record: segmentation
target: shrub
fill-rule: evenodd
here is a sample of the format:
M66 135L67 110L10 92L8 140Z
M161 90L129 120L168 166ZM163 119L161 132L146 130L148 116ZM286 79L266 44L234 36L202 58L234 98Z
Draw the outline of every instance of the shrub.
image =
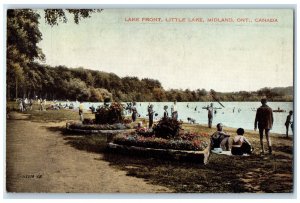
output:
M119 123L123 123L124 119L123 112L123 107L121 103L119 103L113 102L110 106L106 105L102 106L101 107L97 109L97 111L95 115L95 123L98 124L110 124Z
M181 130L181 125L182 123L174 119L170 118L162 118L158 123L158 124L153 127L154 132L156 137L159 137L167 139L178 137L179 133L180 128Z

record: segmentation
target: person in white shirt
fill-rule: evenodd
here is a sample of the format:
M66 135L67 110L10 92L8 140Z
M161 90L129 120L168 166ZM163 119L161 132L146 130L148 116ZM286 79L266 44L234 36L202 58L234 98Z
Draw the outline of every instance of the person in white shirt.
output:
M173 106L172 104L172 110L171 108L172 113L172 117L175 121L176 120L178 119L178 115L176 103L177 103L175 99L174 104Z

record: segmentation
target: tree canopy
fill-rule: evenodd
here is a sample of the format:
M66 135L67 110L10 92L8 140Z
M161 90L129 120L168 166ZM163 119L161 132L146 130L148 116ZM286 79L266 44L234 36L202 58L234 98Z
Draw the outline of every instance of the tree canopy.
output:
M37 44L42 40L42 34L39 29L39 21L40 17L39 13L32 9L7 9L7 58L6 62L7 66L7 95L10 96L13 89L15 90L15 95L16 97L20 96L18 90L22 88L23 92L27 87L27 85L34 86L34 81L37 80L37 75L30 71L30 65L35 59L44 60L45 56ZM59 22L67 22L66 12L68 12L74 16L74 21L77 25L82 18L89 18L93 12L101 12L101 9L45 9L45 21L51 26L58 25ZM24 82L31 77L29 76L34 76L34 80L28 83Z

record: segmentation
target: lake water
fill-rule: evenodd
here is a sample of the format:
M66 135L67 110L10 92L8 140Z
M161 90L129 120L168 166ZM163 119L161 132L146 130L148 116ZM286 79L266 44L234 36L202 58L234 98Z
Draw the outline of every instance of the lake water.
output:
M236 128L242 127L246 130L254 130L254 122L256 113L256 109L261 106L261 102L221 102L225 107L224 109L218 102L213 102L215 108L223 108L221 109L216 109L217 113L214 114L213 123L213 127L215 127L217 123L223 123L226 130L226 126ZM177 102L178 118L186 123L188 117L195 119L196 123L203 124L207 124L208 121L207 116L207 110L202 108L210 104L212 102ZM287 111L285 112L273 112L274 122L273 127L271 132L276 133L285 134L285 126L284 124L289 111L293 109L293 102L268 102L267 104L274 110L279 108ZM164 105L168 105L169 117L171 114L171 106L174 102L152 102L150 103L154 105L153 109L158 115L153 119L159 120L163 115L163 109ZM142 118L147 118L147 107L149 102L137 102L136 107L138 112ZM87 102L83 104L87 110L93 104L95 107L104 103L91 103ZM78 107L79 103L75 103L74 107ZM291 129L289 134L292 134ZM198 108L195 110L196 106Z

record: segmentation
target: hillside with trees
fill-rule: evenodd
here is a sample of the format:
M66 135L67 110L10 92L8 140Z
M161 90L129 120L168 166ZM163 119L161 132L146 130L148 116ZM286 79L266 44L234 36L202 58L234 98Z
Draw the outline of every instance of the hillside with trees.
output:
M193 90L186 89L186 90L177 89L165 90L158 80L147 78L140 79L136 77L120 77L113 73L91 70L82 68L68 68L64 66L51 67L37 63L30 63L29 67L24 67L19 84L12 81L6 85L13 87L17 86L16 89L12 88L9 92L8 99L13 99L19 97L36 98L36 96L40 98L45 98L49 100L78 100L95 102L102 101L106 98L116 101L158 101L156 102L165 101L212 101L211 93L215 95L222 101L259 101L261 97L265 96L272 101L293 101L293 87L279 88L263 88L257 91L250 92L244 91L223 93L212 90L199 89Z

